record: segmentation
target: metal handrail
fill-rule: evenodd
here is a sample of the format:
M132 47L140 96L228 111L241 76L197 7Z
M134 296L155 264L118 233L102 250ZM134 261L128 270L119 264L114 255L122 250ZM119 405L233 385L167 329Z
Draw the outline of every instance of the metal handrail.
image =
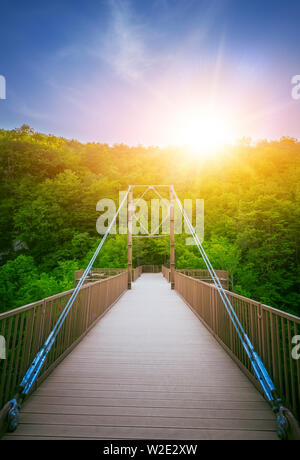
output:
M7 312L0 314L0 334L5 336L7 355L5 360L0 360L0 408L15 392L20 381L28 367L53 328L53 327L75 289L73 289ZM73 345L85 335L87 331L121 295L127 288L128 275L127 270L115 276L83 285L77 298L57 337L54 345L47 358L37 384L41 382L46 374L52 369Z
M255 348L265 364L267 370L275 384L279 394L285 403L300 420L300 359L294 361L291 356L292 336L300 334L300 318L265 305L234 293L225 291L234 309ZM215 286L175 271L175 288L219 341L230 353L247 374L254 377L252 366L248 357L240 343L239 337L233 327L229 317L224 310L218 291Z

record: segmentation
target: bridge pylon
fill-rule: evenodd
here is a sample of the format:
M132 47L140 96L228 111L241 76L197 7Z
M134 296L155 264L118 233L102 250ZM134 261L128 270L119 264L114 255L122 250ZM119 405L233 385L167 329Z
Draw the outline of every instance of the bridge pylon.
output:
M139 187L146 189L138 199L138 201L142 199L146 193L150 190L154 191L158 196L160 198L162 198L160 193L158 192L157 188L165 188L169 189L169 198L170 202L169 209L170 227L170 279L171 289L174 289L175 256L175 242L174 231L175 227L174 220L174 207L175 197L173 192L174 188L173 185L129 185L128 202L128 221L127 219L128 230L128 289L131 289L132 279L132 243L133 239L132 228L133 217L134 217L135 206L133 202L133 189ZM139 237L147 237L149 238L159 236L151 233L147 233L146 235L139 235ZM161 236L169 236L169 235L158 235Z
M132 222L134 209L133 208L133 187L129 185L128 202L128 254L128 289L131 289L132 279Z

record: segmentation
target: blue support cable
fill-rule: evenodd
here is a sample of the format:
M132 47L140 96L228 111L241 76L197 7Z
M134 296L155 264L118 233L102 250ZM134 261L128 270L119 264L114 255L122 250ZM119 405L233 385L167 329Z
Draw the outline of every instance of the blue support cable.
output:
M94 262L100 251L111 229L115 222L117 217L127 198L130 188L129 187L119 207L96 250L93 255L89 263L72 294L65 307L59 317L53 329L49 335L41 349L37 354L22 380L20 387L22 396L24 397L28 394L40 371L45 361L48 354L51 349L60 330L82 286L92 267Z
M275 386L264 365L261 359L255 351L253 346L242 325L215 271L212 266L210 261L184 209L174 189L172 187L176 201L183 216L194 239L209 272L214 284L218 291L222 301L236 331L241 341L243 347L250 361L255 374L261 386L268 401L274 406L278 407L280 400L275 395Z

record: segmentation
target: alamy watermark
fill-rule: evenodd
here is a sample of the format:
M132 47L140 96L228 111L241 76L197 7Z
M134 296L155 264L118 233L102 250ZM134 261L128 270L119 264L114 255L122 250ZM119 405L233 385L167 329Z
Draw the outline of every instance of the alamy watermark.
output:
M6 344L5 337L1 335L0 336L0 359L6 359Z
M291 95L294 100L299 100L300 98L300 75L294 75L292 78L291 83L293 86Z
M292 344L295 345L292 349L292 358L296 360L300 359L300 335L295 335L292 339Z
M148 201L138 198L132 201L132 210L133 215L132 224L132 234L136 236L167 236L170 232L170 203L168 199L163 198L159 199L155 198ZM201 242L204 240L204 199L185 199L183 202L184 209L189 219L193 224L196 233ZM105 198L98 201L96 206L96 210L102 213L97 220L96 227L97 231L100 235L104 235L112 221L117 210L117 206L113 199ZM118 230L115 222L109 232L112 234L127 234L128 223L127 206L126 202L120 210L118 221ZM174 234L180 234L184 233L191 234L186 222L183 219L179 208L175 204L174 209ZM186 245L195 245L193 237L186 237ZM119 206L127 192L121 191L119 194Z
M6 80L4 76L2 75L0 75L0 99L6 99Z

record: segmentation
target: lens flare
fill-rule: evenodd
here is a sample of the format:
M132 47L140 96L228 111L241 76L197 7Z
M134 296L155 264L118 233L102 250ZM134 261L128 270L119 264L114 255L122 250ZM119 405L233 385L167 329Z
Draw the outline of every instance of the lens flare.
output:
M196 111L187 111L179 115L176 124L176 128L173 134L173 144L187 147L196 152L206 150L212 150L227 144L233 144L236 138L234 134L235 128L235 124L233 118L230 114L224 112L207 110L208 111Z

